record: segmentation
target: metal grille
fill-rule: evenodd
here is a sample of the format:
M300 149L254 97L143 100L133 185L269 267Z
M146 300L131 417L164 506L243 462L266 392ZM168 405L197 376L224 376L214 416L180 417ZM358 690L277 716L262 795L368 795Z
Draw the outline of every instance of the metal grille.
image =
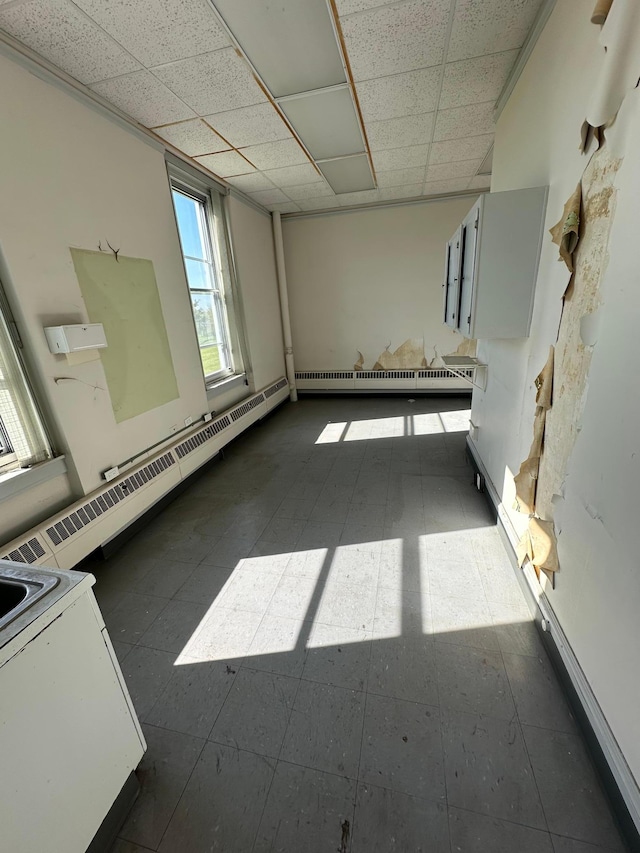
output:
M287 386L287 379L283 378L263 392L265 399L269 398L278 391Z
M234 422L238 420L261 403L264 402L264 396L261 392L260 394L252 398L246 402L232 410L230 413L230 417Z
M180 444L176 446L175 450L179 459L183 458L229 426L231 422L228 416L226 415L209 424L203 429Z
M38 558L44 556L45 550L36 538L31 538L16 549L0 558L4 560L11 560L15 562L19 562L28 564L32 564L36 562Z

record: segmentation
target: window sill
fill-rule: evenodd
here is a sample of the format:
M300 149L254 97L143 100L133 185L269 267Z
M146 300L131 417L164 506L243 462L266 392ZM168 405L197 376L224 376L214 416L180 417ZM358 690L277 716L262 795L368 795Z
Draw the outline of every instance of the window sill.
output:
M207 399L210 401L221 395L238 387L247 385L247 378L245 373L231 376L214 382L206 386Z
M65 456L60 456L27 469L17 468L0 474L0 503L4 501L15 497L21 493L62 475L67 471Z

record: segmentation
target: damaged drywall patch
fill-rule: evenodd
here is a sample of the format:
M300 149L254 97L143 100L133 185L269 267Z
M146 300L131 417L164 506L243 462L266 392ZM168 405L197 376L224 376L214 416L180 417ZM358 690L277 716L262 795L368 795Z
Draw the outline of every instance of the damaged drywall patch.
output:
M378 358L373 366L372 370L419 369L430 367L425 354L424 339L408 339L393 352L390 351L391 344L388 344Z

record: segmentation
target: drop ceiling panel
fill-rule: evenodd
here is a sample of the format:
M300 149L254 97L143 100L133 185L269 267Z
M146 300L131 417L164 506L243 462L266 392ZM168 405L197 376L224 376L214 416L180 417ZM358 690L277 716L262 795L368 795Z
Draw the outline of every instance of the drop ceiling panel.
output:
M211 129L201 118L154 129L156 133L189 156L194 156L225 151L230 149L229 144L215 133Z
M441 72L441 68L430 68L358 83L356 87L366 127L368 122L430 112L436 109Z
M207 155L196 158L201 164L218 176L225 178L236 175L241 175L251 173L255 171L253 166L248 162L236 151L223 152L223 153Z
M491 183L491 175L477 175L473 177L469 183L469 189L480 189L489 188Z
M481 159L477 159L448 163L443 163L428 166L426 176L426 181L435 181L452 179L466 176L470 177L475 174L482 161Z
M356 205L373 203L379 200L378 190L374 189L366 191L360 191L342 194L337 196L338 206L342 207Z
M169 88L195 111L201 116L263 102L267 100L248 67L231 47L156 67L153 73Z
M461 177L457 178L445 179L437 181L426 182L424 186L424 194L427 196L444 194L465 191L468 187L469 181L469 177Z
M344 17L355 12L368 10L385 4L389 2L389 0L336 0L336 5L340 16Z
M384 188L406 184L412 184L425 181L425 166L421 167L417 167L377 172L378 186Z
M429 159L429 165L442 163L475 159L482 159L486 156L493 141L493 134L485 135L432 143Z
M273 105L268 102L205 116L206 121L235 147L240 148L285 139L291 138L291 132Z
M34 1L6 7L0 6L0 27L17 39L83 83L90 83L140 69L140 64L117 43L79 10L68 0L32 0Z
M437 114L434 133L434 141L439 141L467 136L481 135L495 132L494 110L495 106L494 100L486 102L448 109L441 109Z
M329 184L335 193L346 193L356 191L362 191L375 187L369 164L368 158L364 155L334 160L318 164Z
M229 177L228 182L242 192L250 193L268 189L273 189L274 185L267 177L264 173L256 172L249 174L240 175Z
M367 123L367 134L371 151L376 151L397 148L400 139L404 146L409 146L427 143L431 138L435 113L431 112L413 116L409 116L381 121L372 121Z
M212 0L215 6L274 96L279 97L338 84L346 79L325 0L270 0L266 2L239 2L235 0Z
M292 186L286 188L286 194L293 200L298 200L328 196L335 196L330 187L323 181L317 182Z
M440 109L456 107L493 100L495 102L500 94L517 56L518 51L507 51L507 52L446 64L444 73L440 103Z
M266 206L277 203L285 203L291 200L281 189L274 188L261 191L255 193L251 193L252 198L259 203Z
M150 127L166 124L194 117L194 111L190 108L149 72L145 70L125 75L91 85L92 89L144 125Z
M378 191L379 199L383 201L415 198L422 195L423 183L422 182L415 184L405 184L397 186L380 188Z
M124 0L73 0L76 4L92 18L145 66L149 67L217 50L230 44L227 34L217 20L215 14L206 0Z
M524 42L542 3L542 0L482 0L481 5L475 0L457 0L447 59L453 61L484 55L521 47Z
M297 204L291 201L281 203L277 203L268 205L268 209L272 211L277 211L281 213L286 213L299 212L300 208Z
M298 186L304 184L321 180L321 176L316 169L310 162L306 163L277 169L269 170L263 173L275 184L282 187Z
M376 172L381 171L388 171L405 167L426 166L429 153L429 144L412 146L373 152L373 161Z
M322 197L311 199L302 199L296 202L302 211L310 211L337 208L340 206L339 201L339 196L334 195L330 197Z
M371 79L441 64L443 60L451 0L409 0L402 3L379 7L342 18L342 29L355 81Z
M281 101L280 107L314 159L325 159L363 152L365 148L350 91L345 87L310 93L306 95Z
M307 155L296 140L292 139L277 141L255 146L249 146L243 149L243 153L259 170L270 170L309 162Z

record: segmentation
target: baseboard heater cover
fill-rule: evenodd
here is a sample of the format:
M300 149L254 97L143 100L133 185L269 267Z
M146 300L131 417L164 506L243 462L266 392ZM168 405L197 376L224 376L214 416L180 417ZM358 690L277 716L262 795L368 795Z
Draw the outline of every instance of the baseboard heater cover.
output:
M299 391L321 391L338 390L371 391L432 390L436 391L449 390L469 390L475 377L475 366L459 372L465 375L463 380L445 368L381 370L308 370L295 372L296 386Z
M594 693L545 592L540 586L532 569L527 565L523 571L517 565L516 551L518 536L495 486L490 478L473 440L467 437L467 448L473 464L484 477L486 493L496 515L506 546L511 549L512 562L518 580L538 625L544 620L543 642L568 681L569 690L578 709L588 739L602 758L595 762L611 781L607 787L619 820L632 849L640 851L640 789L631 771Z
M287 379L283 378L237 404L205 425L199 424L192 431L161 450L154 456L129 469L118 478L79 500L1 548L0 558L17 562L70 569L95 550L121 532L196 470L210 460L228 443L286 399L289 394Z

